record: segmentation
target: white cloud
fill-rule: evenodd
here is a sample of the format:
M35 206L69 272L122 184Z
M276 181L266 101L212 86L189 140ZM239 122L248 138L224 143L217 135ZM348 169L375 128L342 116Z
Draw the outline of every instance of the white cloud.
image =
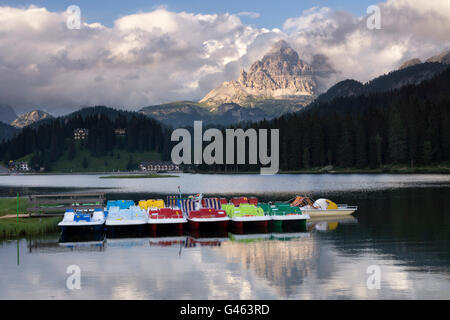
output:
M236 15L246 17L254 19L256 19L260 17L260 13L256 12L242 11L244 12L240 12Z
M65 26L68 14L51 12L43 8L32 7L25 9L0 7L0 95L1 103L23 108L44 107L57 114L85 105L99 104L137 108L148 105L182 99L199 99L214 86L239 72L241 58L247 54L248 47L260 36L271 31L258 29L242 24L238 16L229 14L209 15L170 12L164 8L158 8L151 12L128 15L116 20L113 27L109 28L97 23L84 23L80 30L70 30Z
M367 17L358 17L346 12L336 11L329 8L312 8L303 12L299 17L289 19L284 23L283 30L291 36L289 40L296 49L306 54L305 58L313 54L321 53L328 57L332 64L339 72L330 82L348 78L352 78L362 81L366 81L397 68L405 60L415 57L425 59L449 48L450 44L450 2L446 0L390 0L378 4L381 10L381 30L368 30L366 23Z
M210 90L222 82L236 78L241 68L246 68L265 53L275 40L287 39L305 61L311 62L318 53L328 57L328 62L338 71L328 83L348 78L365 81L397 67L402 61L413 57L426 58L450 47L450 2L446 0L389 0L381 4L382 30L369 30L366 26L366 17L358 17L346 12L317 7L304 11L300 16L287 19L281 29L268 29L245 25L239 17L258 17L256 12L243 12L236 14L197 14L182 12L172 12L161 6L150 12L140 12L117 19L111 28L96 22L84 22L81 30L69 30L66 26L67 12L54 12L32 6L28 8L0 7L0 103L11 105L20 109L43 108L55 114L63 113L84 105L100 104L133 109L148 105L177 100L200 99Z

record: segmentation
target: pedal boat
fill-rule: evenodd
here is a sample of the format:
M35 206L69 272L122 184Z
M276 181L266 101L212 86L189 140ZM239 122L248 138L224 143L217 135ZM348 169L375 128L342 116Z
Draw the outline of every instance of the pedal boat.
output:
M149 215L149 219L148 223L151 231L156 231L158 227L165 226L172 226L178 230L182 230L184 225L188 221L180 209L176 208L149 208L148 211Z
M119 200L116 205L108 206L108 212L105 224L107 229L110 231L125 231L137 229L138 230L142 230L144 226L148 225L149 218L148 213L144 210L139 207L140 206L135 206L133 201L129 200Z
M225 210L229 218L230 218L232 227L237 230L243 230L244 226L246 227L250 227L254 226L263 229L267 229L269 222L273 218L269 215L265 215L264 210L260 207L256 207L257 201L252 204L248 202L240 201L234 201L232 199L231 203L222 205L222 209Z
M208 207L202 207L202 197L203 196L199 195L190 199L180 199L182 211L188 222L189 226L191 230L196 230L209 228L213 229L226 229L228 226L229 218L224 210L218 208Z
M143 200L139 201L139 207L147 212L149 217L148 223L150 227L150 231L154 233L157 231L158 227L168 226L169 227L175 227L176 230L182 230L185 223L187 223L187 220L184 216L180 208L176 207L171 208L165 206L164 200L160 199L150 199L148 200Z
M289 204L281 203L277 203L273 204L258 204L258 206L262 208L265 214L271 216L275 228L279 228L289 224L298 226L306 230L306 223L310 216L302 211L299 207L294 207Z
M349 206L346 204L337 204L332 201L328 199L321 198L315 201L308 197L298 196L292 201L291 206L300 207L301 211L307 214L311 217L336 217L350 215L354 213L358 208L357 206Z
M102 209L98 208L93 211L76 211L73 209L67 209L65 213L62 221L57 224L63 233L88 232L92 232L96 233L104 231L105 219L105 215Z

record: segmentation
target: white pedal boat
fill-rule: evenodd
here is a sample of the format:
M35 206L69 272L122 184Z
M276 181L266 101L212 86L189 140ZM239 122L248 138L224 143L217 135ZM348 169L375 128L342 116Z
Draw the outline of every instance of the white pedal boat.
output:
M105 215L103 209L98 209L82 211L76 211L73 209L67 209L65 213L62 221L57 224L61 229L63 233L66 232L75 232L90 231L99 232L103 231L105 222Z
M147 212L138 206L131 206L126 209L122 209L117 206L111 206L109 209L105 225L110 228L121 227L128 227L146 225L148 224L149 218Z
M346 204L337 204L332 201L328 199L321 198L313 202L311 198L305 197L296 197L296 199L290 204L294 206L299 206L302 212L309 215L311 218L316 217L334 217L350 215L354 213L358 208L357 206L349 206Z

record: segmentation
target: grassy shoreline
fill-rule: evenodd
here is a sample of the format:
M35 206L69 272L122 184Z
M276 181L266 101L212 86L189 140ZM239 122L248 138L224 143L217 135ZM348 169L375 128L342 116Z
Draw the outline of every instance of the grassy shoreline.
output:
M36 218L20 217L17 221L16 217L6 218L1 218L7 215L17 215L17 198L1 198L0 200L0 239L8 239L26 236L33 236L42 235L50 232L54 232L58 230L57 224L61 221L61 217ZM29 206L29 198L19 198L19 214L26 214Z
M61 217L50 217L48 218L19 218L17 222L16 218L0 219L0 239L7 239L20 237L25 236L30 236L43 235L50 232L54 232L58 230L57 224L61 221Z

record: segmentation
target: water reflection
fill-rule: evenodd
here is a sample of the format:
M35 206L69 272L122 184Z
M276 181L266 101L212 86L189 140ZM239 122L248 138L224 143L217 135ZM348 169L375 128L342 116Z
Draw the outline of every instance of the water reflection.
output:
M450 189L446 188L408 189L368 193L342 193L334 199L359 204L360 209L355 216L329 220L313 219L308 222L308 230L252 230L245 232L181 233L161 232L156 234L144 233L140 236L123 235L96 239L81 239L61 238L57 235L36 239L0 242L0 263L3 271L0 275L0 298L111 299L350 299L398 299L402 298L425 299L450 299L450 250L448 245L450 232L449 208L446 199L450 198ZM67 265L78 264L82 272L82 290L69 291L65 286ZM381 290L368 290L366 268L371 265L379 265L382 273Z
M327 232L336 230L340 225L351 224L358 224L358 219L350 215L349 216L335 217L314 217L308 220L307 225L307 229L310 231L314 230L323 232Z

